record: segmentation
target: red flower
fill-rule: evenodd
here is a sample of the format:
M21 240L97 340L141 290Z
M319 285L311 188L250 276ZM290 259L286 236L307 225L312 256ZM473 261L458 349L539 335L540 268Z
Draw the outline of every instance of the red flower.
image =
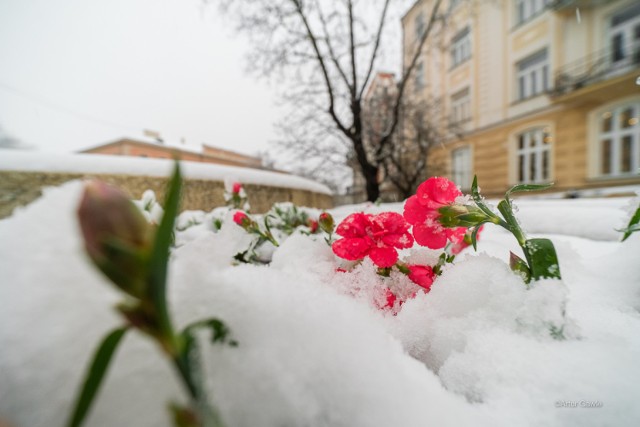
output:
M248 216L242 211L238 211L234 214L233 219L233 221L238 225L244 227L244 224L248 222L249 220Z
M369 256L376 265L384 268L393 266L398 258L397 249L408 248L413 245L413 238L408 231L409 225L399 213L385 212L377 215L358 213L349 215L336 229L336 233L344 238L333 243L332 248L335 254L341 258L354 261Z
M458 255L461 251L470 246L472 242L471 239L471 233L473 230L473 228L467 230L462 239L454 244L451 248L451 253L454 255ZM476 240L480 240L480 235L485 225L481 225L476 236Z
M462 227L452 229L443 227L438 220L440 216L439 208L452 204L461 193L454 183L443 177L431 177L418 187L416 194L407 199L404 209L404 217L408 223L413 224L413 235L418 244L434 249L439 249L445 247L448 240L457 242L463 238L466 229Z
M378 307L381 309L388 309L393 308L394 305L397 299L396 295L388 288L387 288L385 292L385 304Z
M310 233L316 233L316 232L318 229L318 221L312 219L308 219L307 224L310 230Z
M234 182L232 186L232 193L239 194L242 188L242 184L237 182Z
M408 267L410 271L408 275L409 279L413 281L416 284L424 288L426 292L429 292L435 277L435 274L430 266L413 265L409 265Z

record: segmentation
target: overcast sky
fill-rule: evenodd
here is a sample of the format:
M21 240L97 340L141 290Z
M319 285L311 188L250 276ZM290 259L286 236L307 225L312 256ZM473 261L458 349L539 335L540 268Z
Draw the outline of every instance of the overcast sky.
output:
M274 105L275 91L266 83L246 74L244 56L247 47L234 33L232 25L219 16L215 6L203 7L201 0L0 0L0 128L7 134L41 150L61 152L70 152L97 145L126 136L139 137L144 129L157 130L166 140L177 142L184 137L188 145L197 146L202 142L250 154L267 149L269 141L275 138L272 124L281 114Z

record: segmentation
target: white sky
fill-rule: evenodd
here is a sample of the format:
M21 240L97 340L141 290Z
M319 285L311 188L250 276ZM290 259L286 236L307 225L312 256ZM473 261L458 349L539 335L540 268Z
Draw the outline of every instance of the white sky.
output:
M201 142L250 154L267 149L269 141L275 138L272 124L283 113L274 106L275 92L266 83L244 73L246 45L236 36L229 18L220 17L215 5L205 6L197 0L0 0L0 127L8 134L42 150L61 152L75 151L123 137L140 137L144 128L159 131L168 142L177 142L184 136L188 145L198 147Z

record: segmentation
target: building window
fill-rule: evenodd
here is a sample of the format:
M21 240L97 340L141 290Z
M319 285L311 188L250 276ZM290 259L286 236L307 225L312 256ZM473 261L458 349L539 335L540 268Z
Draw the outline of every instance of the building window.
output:
M424 66L422 62L418 62L415 67L415 87L416 91L422 90L425 86L424 70Z
M452 180L463 189L470 189L472 182L471 153L471 149L468 147L464 147L452 151Z
M609 109L598 116L598 138L599 172L601 176L612 176L634 174L640 173L640 100L633 103L615 107Z
M421 11L415 18L414 22L415 34L416 40L420 40L424 34L426 27L425 22L424 15Z
M471 108L470 91L468 87L452 95L451 100L451 123L460 123L471 119Z
M469 59L471 56L471 39L470 30L468 26L456 34L453 38L451 42L450 52L451 56L452 67L455 67Z
M549 181L550 177L550 157L552 138L548 127L532 128L518 135L517 136L516 146L517 173L517 183L540 183Z
M611 61L616 66L627 64L636 64L640 63L640 3L636 3L612 16L609 37L611 49Z
M519 25L531 19L541 13L545 8L552 0L515 0L515 4L516 18L517 24Z
M546 48L518 62L516 66L517 72L518 100L526 99L548 91L549 79L548 75L549 71L548 56Z

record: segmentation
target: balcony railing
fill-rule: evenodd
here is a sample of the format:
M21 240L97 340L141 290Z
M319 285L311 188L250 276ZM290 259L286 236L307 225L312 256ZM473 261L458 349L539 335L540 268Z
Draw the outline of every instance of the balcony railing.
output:
M548 6L553 9L557 11L563 11L568 10L572 11L576 8L580 8L585 9L599 6L605 4L609 0L552 0Z
M616 77L629 71L636 69L640 69L640 43L636 42L625 46L609 47L592 53L585 57L567 64L555 71L554 87L552 91L552 96L557 96L572 92L588 85L604 80Z

